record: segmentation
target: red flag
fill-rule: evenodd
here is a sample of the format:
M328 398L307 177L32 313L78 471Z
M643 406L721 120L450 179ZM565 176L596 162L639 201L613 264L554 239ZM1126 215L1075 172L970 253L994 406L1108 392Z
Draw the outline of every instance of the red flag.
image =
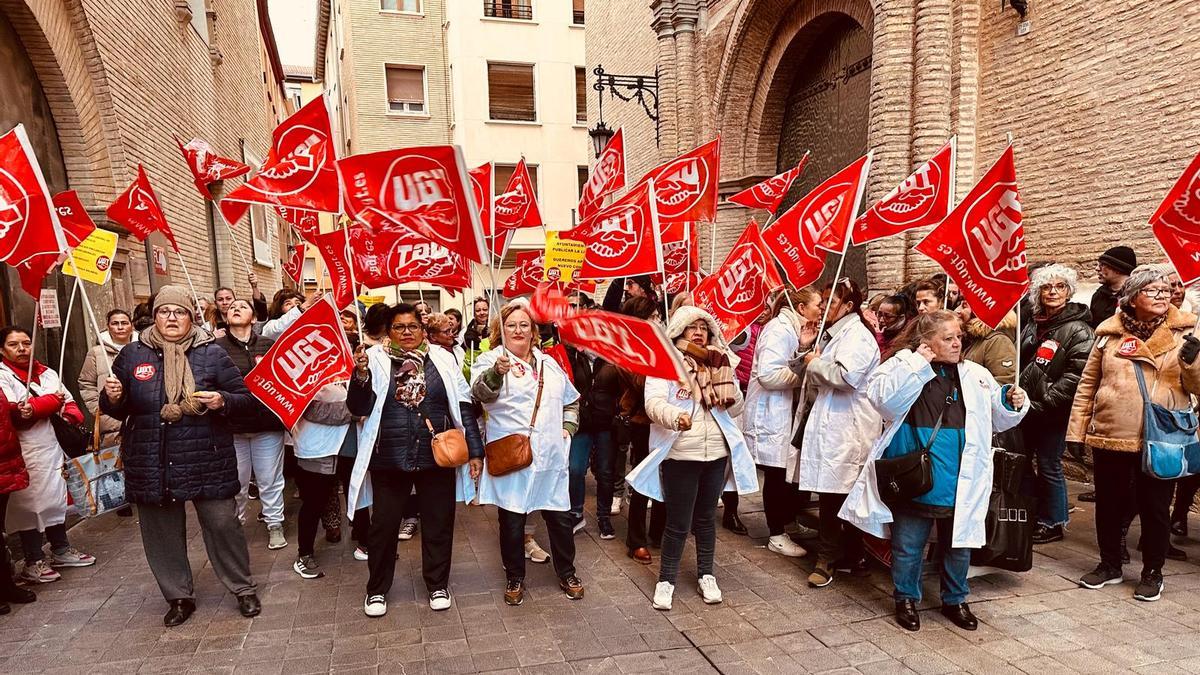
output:
M664 270L669 274L676 273L683 273L689 271L698 272L700 268L699 253L696 239L693 235L691 223L675 223L661 227L660 239L663 253Z
M292 279L295 284L300 285L302 276L305 248L305 244L302 242L293 246L289 260L284 263L283 268L288 277Z
M719 269L700 284L693 294L695 304L711 314L721 323L725 338L729 340L738 335L760 315L765 307L770 293L783 285L768 252L757 223L752 220Z
M329 303L328 296L304 313L278 337L269 350L244 378L246 387L290 429L298 422L305 409L321 388L327 384L348 381L355 367L352 354L336 308Z
M96 226L79 199L78 194L71 189L54 195L52 199L67 245L72 248L76 247L96 230Z
M354 286L351 265L348 257L346 241L346 233L341 230L318 235L313 243L316 247L324 263L331 280L334 303L338 309L344 309L355 301L357 290Z
M781 216L765 230L764 235L768 241L774 241L773 250L784 252L790 260L795 249L800 249L811 259L819 256L818 248L840 254L848 244L849 228L855 217L864 190L873 155L871 151L820 184ZM787 270L789 265L782 257L780 261Z
M618 129L599 156L589 175L578 202L577 217L579 221L587 220L600 208L603 198L612 192L624 188L626 183L626 164L622 129Z
M676 273L672 273L668 272L664 287L664 291L668 294L673 295L679 293L686 292L699 286L705 278L703 274L693 271L694 272Z
M759 183L728 198L726 201L751 208L764 209L774 214L797 178L801 175L809 160L809 154L807 151L797 165L791 169Z
M306 241L312 242L314 237L320 234L319 217L319 212L286 207L277 207L276 209L279 215L284 221L288 222L300 237Z
M654 273L659 271L659 256L661 248L658 223L653 195L657 185L652 180L638 184L620 199L599 211L590 219L569 232L568 237L587 243L583 265L575 276L581 279L603 279Z
M139 163L137 177L115 202L109 206L106 212L109 218L132 232L140 241L144 241L149 234L156 231L162 232L177 253L179 247L162 211L158 198L151 186L143 167Z
M213 200L208 184L237 177L248 173L250 169L249 165L216 154L208 143L195 137L185 145L179 138L175 137L176 142L192 174L196 188L205 199Z
M667 163L653 169L638 181L638 186L654 180L659 222L663 225L675 222L715 221L718 198L717 191L719 178L720 142L717 138Z
M468 174L471 181L474 200L480 217L481 229L488 249L493 257L503 259L513 236L511 230L496 232L493 220L494 201L493 188L494 165L490 162L469 170Z
M38 162L23 125L18 124L14 129L0 137L0 262L5 262L17 269L24 289L35 298L39 297L41 284L47 272L62 259L67 250L63 229L47 188Z
M348 214L377 233L400 230L410 231L472 261L485 262L487 256L478 213L474 203L470 181L458 146L444 145L397 149L348 157L338 161L338 169L346 186L346 209Z
M1013 150L1011 144L958 206L914 248L938 263L956 283L972 310L985 324L995 327L1018 302L1028 288L1029 282L1022 224L1022 210L1015 173Z
M546 355L553 359L560 367L566 375L569 381L574 385L573 368L563 343L559 342L548 347L541 347L541 351Z
M540 227L543 223L537 201L533 183L523 157L510 178L504 193L495 197L493 201L493 225L497 232L522 228Z
M507 297L513 297L526 294L533 293L543 281L544 271L544 251L540 250L522 252L516 254L516 262L514 270L504 282L501 289L501 294Z
M538 284L530 301L530 314L538 323L554 323L575 313L571 307L561 284L557 282L542 281Z
M408 231L398 230L374 234L361 225L351 227L350 236L356 282L367 288L378 288L416 281L428 283L450 289L465 289L471 284L469 263L465 258L436 243Z
M557 326L561 340L580 349L588 351L618 367L637 374L675 381L684 379L683 365L678 351L666 337L660 327L647 321L614 313L599 311L587 311L559 320Z
M939 224L953 208L956 155L956 137L952 137L949 142L898 186L854 222L852 235L854 243L859 245L894 235L911 229Z
M1198 154L1173 186L1149 220L1152 230L1186 286L1200 280L1200 154Z
M247 207L226 206L226 202L261 203L327 212L341 211L335 146L324 95L309 103L276 127L272 135L272 147L262 169L228 194L222 201L221 208L229 223L234 224Z

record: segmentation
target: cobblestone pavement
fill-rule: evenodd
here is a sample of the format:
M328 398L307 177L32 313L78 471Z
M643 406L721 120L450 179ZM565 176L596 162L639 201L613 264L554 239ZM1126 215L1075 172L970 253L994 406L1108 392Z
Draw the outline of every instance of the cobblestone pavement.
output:
M587 585L586 598L574 603L559 593L549 565L529 565L529 595L523 607L505 607L494 510L460 507L452 573L453 609L438 614L429 610L419 574L419 540L403 543L387 617L371 620L361 614L367 566L353 560L348 544L317 544L326 578L304 581L290 570L296 546L268 552L262 524L249 525L253 568L264 607L260 618L243 619L208 567L194 520L189 523L199 609L186 625L168 631L160 622L166 607L146 566L135 519L110 515L73 527L72 542L100 558L97 567L65 570L62 581L38 587L39 600L0 618L0 672L252 672L293 674L324 671L430 673L492 671L540 673L601 672L754 672L925 673L1200 672L1200 567L1169 561L1163 600L1150 604L1132 600L1133 581L1096 592L1077 588L1073 580L1095 564L1091 505L1082 503L1066 541L1038 548L1034 570L1023 575L999 574L972 580L971 603L982 624L977 632L960 632L936 612L937 577L927 576L922 631L908 634L891 621L890 578L881 570L864 579L838 579L825 590L805 586L811 559L786 559L765 550L765 524L758 499L743 499L742 512L753 539L718 530L717 575L726 601L718 606L704 606L695 592L693 549L688 545L673 611L660 613L649 606L658 566L639 566L624 555L624 517L615 518L619 539L600 542L594 526L577 536L579 575ZM1200 545L1180 541L1193 558L1200 559ZM1141 570L1134 550L1134 564L1126 568L1127 579Z

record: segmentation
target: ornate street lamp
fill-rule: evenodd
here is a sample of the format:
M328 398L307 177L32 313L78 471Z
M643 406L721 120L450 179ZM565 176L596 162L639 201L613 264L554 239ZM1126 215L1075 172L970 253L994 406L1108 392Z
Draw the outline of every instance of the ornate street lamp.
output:
M605 124L603 116L603 95L606 89L609 94L627 102L637 100L642 106L648 117L655 122L656 136L656 144L659 140L658 87L658 68L653 75L619 75L607 73L599 63L593 71L596 77L593 87L598 93L598 121L595 127L589 130L589 135L592 139L595 153L598 158L615 131Z

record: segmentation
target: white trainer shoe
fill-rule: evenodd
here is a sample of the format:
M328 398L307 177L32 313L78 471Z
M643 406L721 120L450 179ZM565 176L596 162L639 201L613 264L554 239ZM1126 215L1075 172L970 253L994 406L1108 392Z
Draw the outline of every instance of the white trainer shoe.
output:
M712 575L703 575L698 580L698 590L703 600L707 604L718 604L722 602L722 593L717 584L715 577Z
M767 546L768 550L775 552L788 557L804 557L807 553L806 549L792 541L790 537L786 534L771 536Z
M364 602L364 613L369 617L381 617L385 615L387 611L387 604L385 595L369 595Z
M452 598L447 589L439 589L430 593L429 600L429 605L431 610L438 611L448 610L452 605Z
M668 611L672 609L673 594L675 586L669 582L663 581L657 583L652 603L652 607L657 610Z

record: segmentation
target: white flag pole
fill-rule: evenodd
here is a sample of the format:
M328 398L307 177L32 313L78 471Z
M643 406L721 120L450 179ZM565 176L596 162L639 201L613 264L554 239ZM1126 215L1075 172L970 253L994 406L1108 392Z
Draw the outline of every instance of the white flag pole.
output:
M663 315L664 325L669 321L669 307L667 301L665 263L662 249L660 227L653 178L647 181L648 196L647 200L650 208L652 233L654 246L656 253L659 274L664 283L662 291Z
M225 218L223 213L219 207L218 203L214 201L212 205L214 210L229 234L232 248L237 251L243 263L247 276L251 273L252 269L244 251L237 245L237 238L234 230L232 226Z
M201 309L199 298L189 271L179 249L173 246L172 247L176 253L179 262L193 296L195 304L195 311L200 313Z
M840 280L846 257L851 244L853 224L857 221L860 207L866 187L866 181L873 159L873 149L868 154L860 175L858 186L852 208L851 217L847 225L839 263L836 269L830 294L830 300L832 300L834 292ZM817 332L817 343L819 344L828 320L831 302L827 301L823 316Z
M25 385L25 400L28 400L30 393L32 375L34 371L34 365L36 358L37 335L40 322L41 305L40 300L35 304L35 309L31 331L30 359L28 367Z
M57 371L61 377L64 369L66 343L69 331L70 319L80 283L79 277L75 275L75 281L71 293L66 313L62 325L62 336L60 348L60 354L59 367Z

